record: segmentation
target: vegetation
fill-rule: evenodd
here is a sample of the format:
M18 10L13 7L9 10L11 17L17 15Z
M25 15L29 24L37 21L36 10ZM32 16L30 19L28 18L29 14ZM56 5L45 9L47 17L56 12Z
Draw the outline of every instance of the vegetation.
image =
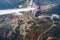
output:
M51 22L50 18L41 18L43 19L38 18L38 17L34 19L33 18L29 19L31 18L29 17L30 18L26 17L27 19L27 23L26 21L25 23L26 19L24 20L23 18L21 21L20 16L15 16L9 15L11 16L7 16L1 17L0 28L0 40L37 40L38 36L44 32L46 30L52 25L52 20ZM60 34L58 33L60 33L59 30L60 30L59 25L60 23L58 23L59 24L56 23L54 23L58 25L57 26L56 28L56 26L49 31L45 34L41 36L41 40L49 40L47 39L52 38L55 40L56 39L57 40L57 37L58 39ZM14 18L11 18L12 17ZM7 20L8 20L8 21L7 22ZM2 21L3 21L3 22L2 23ZM56 32L57 32L57 33L56 34ZM51 39L51 40L52 40L53 39Z

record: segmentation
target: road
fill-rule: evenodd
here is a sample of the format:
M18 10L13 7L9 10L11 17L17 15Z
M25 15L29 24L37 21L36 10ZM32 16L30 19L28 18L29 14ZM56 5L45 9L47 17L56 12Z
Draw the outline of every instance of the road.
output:
M50 18L52 21L53 22L50 28L49 28L41 34L38 36L37 40L39 40L43 35L54 27L54 22L52 17L50 16L44 16L46 17L50 17Z

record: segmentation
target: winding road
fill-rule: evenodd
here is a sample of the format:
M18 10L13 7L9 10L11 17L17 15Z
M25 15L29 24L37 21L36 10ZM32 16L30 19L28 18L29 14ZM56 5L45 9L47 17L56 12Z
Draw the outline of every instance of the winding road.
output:
M47 32L53 28L54 26L54 21L52 17L53 16L44 16L46 17L50 17L50 18L52 21L53 22L50 28L49 28L41 34L39 35L37 40L39 40L41 37L42 36Z

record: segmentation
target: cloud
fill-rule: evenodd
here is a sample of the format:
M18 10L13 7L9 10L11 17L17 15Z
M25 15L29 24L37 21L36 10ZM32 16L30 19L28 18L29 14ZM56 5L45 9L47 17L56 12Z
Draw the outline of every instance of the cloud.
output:
M50 4L41 5L40 10L43 11L47 11L52 8L56 6L57 6L57 4L49 3Z

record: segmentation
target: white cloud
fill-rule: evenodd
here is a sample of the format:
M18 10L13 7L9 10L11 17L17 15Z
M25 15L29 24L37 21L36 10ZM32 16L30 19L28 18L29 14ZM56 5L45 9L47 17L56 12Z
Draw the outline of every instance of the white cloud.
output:
M47 11L52 8L58 5L56 3L46 2L45 2L41 5L40 10L43 11Z

